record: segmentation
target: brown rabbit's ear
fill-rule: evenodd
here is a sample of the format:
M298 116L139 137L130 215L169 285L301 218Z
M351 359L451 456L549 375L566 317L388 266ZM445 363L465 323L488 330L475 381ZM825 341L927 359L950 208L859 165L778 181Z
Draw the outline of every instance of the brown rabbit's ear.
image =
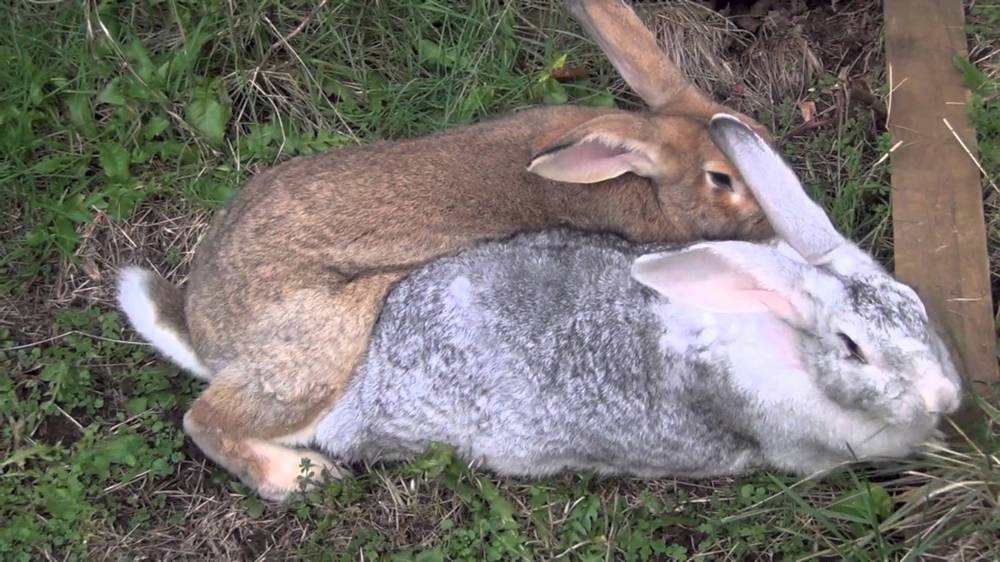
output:
M630 172L650 178L656 174L657 150L652 128L645 119L631 114L623 113L600 116L576 127L539 151L528 166L527 171L554 181L573 183L598 183Z
M681 71L659 47L653 34L628 4L622 0L567 0L569 10L585 31L599 46L628 85L653 109L663 108L669 104L681 104L693 113L711 114L717 106L697 88L690 84Z

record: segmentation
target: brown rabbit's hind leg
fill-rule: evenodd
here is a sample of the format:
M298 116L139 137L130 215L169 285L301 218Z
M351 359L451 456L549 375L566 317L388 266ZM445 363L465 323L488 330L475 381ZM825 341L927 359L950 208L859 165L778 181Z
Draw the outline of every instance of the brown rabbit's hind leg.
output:
M284 501L289 494L300 489L300 478L305 477L311 482L319 482L326 478L338 479L348 476L349 472L315 451L288 446L311 443L319 416L304 429L268 439L248 437L242 431L206 426L198 421L198 413L206 410L205 403L196 405L184 416L184 430L205 454L213 461L237 476L248 486L255 490L262 498L275 501ZM308 469L303 468L303 460L308 461Z
M312 450L292 448L265 441L250 440L250 448L252 453L267 460L267 464L261 479L256 482L257 493L263 498L282 502L292 492L299 490L301 479L306 477L307 489L328 479L340 479L351 475L348 471L321 454Z
M280 501L298 489L303 458L309 461L308 477L317 479L325 474L337 479L349 473L318 453L288 445L311 445L317 424L345 391L355 367L364 353L382 301L389 288L402 274L397 272L364 277L339 286L296 291L268 311L268 321L260 323L267 336L240 350L241 358L214 374L211 384L193 404L184 419L184 429L208 457L234 474L265 498Z

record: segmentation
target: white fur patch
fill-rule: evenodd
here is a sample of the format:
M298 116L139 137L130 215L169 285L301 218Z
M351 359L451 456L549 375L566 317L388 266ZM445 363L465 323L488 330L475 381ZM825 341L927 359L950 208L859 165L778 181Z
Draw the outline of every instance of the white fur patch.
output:
M263 498L281 502L286 499L288 494L299 489L298 477L303 476L302 459L310 460L307 476L311 480L320 481L325 470L331 478L338 479L348 475L347 471L342 470L329 459L313 451L289 448L258 440L249 440L248 445L249 452L264 466L264 474L261 481L257 482L258 492Z
M464 310L472 303L473 289L471 282L467 277L462 276L458 276L448 285L445 301L451 308L455 309Z
M192 349L179 334L159 323L159 312L156 304L150 296L148 286L152 273L137 267L127 267L120 272L117 298L120 309L124 312L135 330L161 353L182 368L195 376L204 380L210 380L211 372L200 360Z
M765 314L730 315L726 324L724 338L729 342L727 346L732 362L734 383L768 408L791 401L808 403L819 391L802 363L795 331L777 319Z

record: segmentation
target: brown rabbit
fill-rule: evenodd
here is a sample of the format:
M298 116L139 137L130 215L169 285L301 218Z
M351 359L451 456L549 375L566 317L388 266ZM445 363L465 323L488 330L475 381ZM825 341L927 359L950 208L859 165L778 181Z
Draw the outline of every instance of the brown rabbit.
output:
M184 417L185 430L209 457L235 474L265 498L282 499L296 487L302 459L310 460L312 477L324 470L337 477L336 466L316 453L293 447L310 444L317 420L340 397L365 349L383 300L393 283L421 264L483 240L561 225L617 233L636 241L677 241L728 238L754 239L771 235L771 229L739 174L709 138L707 126L711 114L727 110L694 89L658 49L654 38L628 6L618 0L570 1L572 13L607 54L624 79L652 107L649 113L567 106L534 109L416 139L382 143L291 160L253 178L218 215L197 252L186 295L157 277L133 268L123 275L119 300L137 330L180 365L212 382Z

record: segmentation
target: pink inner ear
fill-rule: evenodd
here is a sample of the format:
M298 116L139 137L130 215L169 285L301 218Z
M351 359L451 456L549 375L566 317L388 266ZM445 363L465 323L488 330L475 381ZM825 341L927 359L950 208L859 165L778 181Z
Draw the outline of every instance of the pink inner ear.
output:
M635 170L642 157L623 147L612 147L595 140L585 140L537 158L528 166L528 171L552 180L571 183L595 183L616 177Z
M765 313L770 312L784 318L790 317L793 310L788 300L775 292L751 286L744 287L739 284L734 284L732 279L724 277L710 277L697 284L673 284L663 293L679 304L688 304L715 313L726 314Z
M773 290L761 288L758 280L750 273L706 249L700 249L674 254L643 256L633 264L632 275L637 281L659 292L678 304L694 306L709 312L725 314L758 313L772 313L783 318L794 318L794 310L787 296Z
M773 291L761 289L743 290L744 299L755 300L763 307L762 311L767 310L783 318L790 318L794 313L793 309L788 299Z

